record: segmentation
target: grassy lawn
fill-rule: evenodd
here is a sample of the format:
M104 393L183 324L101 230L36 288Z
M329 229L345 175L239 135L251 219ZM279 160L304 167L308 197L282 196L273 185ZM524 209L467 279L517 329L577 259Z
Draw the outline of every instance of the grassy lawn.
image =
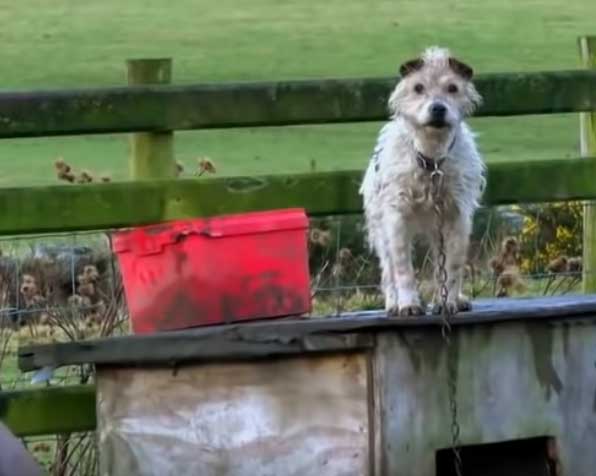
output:
M570 0L562 4L556 0L427 1L295 0L212 1L204 0L178 0L167 5L157 0L104 0L100 2L65 0L23 0L19 2L0 0L0 11L3 73L0 77L0 90L123 85L125 58L172 56L176 82L258 80L389 75L396 71L398 63L430 44L445 45L474 65L479 72L562 69L578 66L576 38L582 34L596 34L596 2L589 0ZM379 124L359 124L355 125L180 133L176 143L176 154L191 170L197 156L210 156L221 174L230 175L307 171L314 160L318 169L361 168L365 165ZM0 185L54 182L51 162L59 155L76 166L122 179L126 177L127 140L124 136L94 137L0 141L0 155L5 161L0 173ZM557 117L483 120L475 121L486 160L554 158L577 154L577 119L574 115Z

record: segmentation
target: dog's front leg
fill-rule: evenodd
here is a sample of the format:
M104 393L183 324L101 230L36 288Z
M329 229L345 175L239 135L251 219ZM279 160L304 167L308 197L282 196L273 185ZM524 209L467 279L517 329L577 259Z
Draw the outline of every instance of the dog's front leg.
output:
M385 309L388 314L393 314L398 307L397 290L394 279L393 270L394 269L389 251L389 244L384 243L378 247L379 251L381 270L381 286L385 300Z
M388 251L393 269L391 270L397 295L397 308L393 308L388 311L392 315L398 315L404 317L424 314L417 289L414 269L412 261L412 231L401 213L396 210L393 210L386 215L383 225L388 246Z
M471 229L471 220L465 217L459 216L454 221L445 223L444 232L444 239L446 259L447 283L448 297L447 305L451 313L456 313L459 311L466 311L471 309L471 304L469 300L462 292L464 267L466 263ZM441 283L438 279L438 265L436 243L435 245L435 266L437 273L437 291L435 295L435 301L433 309L434 313L442 313L441 290Z

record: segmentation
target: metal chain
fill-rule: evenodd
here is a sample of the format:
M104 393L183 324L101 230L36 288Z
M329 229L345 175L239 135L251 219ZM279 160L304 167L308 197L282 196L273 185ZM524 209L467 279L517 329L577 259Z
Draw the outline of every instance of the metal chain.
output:
M449 293L448 284L448 275L446 267L446 259L444 229L444 203L441 194L444 175L435 161L435 167L430 176L431 182L431 194L437 225L438 248L437 253L437 280L439 284L439 290L442 324L441 332L447 351L447 379L449 406L451 417L451 447L454 458L454 467L456 476L463 476L463 465L459 449L460 443L460 427L458 421L457 394L457 361L450 351L452 329L451 324L453 313L448 304Z

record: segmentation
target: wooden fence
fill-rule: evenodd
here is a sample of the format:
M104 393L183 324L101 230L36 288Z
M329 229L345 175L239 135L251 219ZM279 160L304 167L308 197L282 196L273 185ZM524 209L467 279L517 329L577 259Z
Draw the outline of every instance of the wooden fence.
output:
M1 219L0 233L5 235L61 231L117 228L183 218L282 207L304 206L312 216L361 212L361 202L358 191L362 170L207 180L174 179L173 130L181 130L379 121L386 118L386 99L395 82L394 78L349 79L177 86L169 85L172 64L167 60L141 60L128 63L129 87L0 94L0 138L10 138L89 134L132 133L131 181L121 183L15 188L0 188ZM582 113L582 157L542 161L507 162L489 165L489 182L484 202L488 205L571 200L592 200L596 196L596 37L580 39L580 49L584 70L482 75L475 81L486 102L477 115L486 117L563 113ZM1 393L0 398L0 416L19 436L90 430L95 426L95 397L92 385ZM596 291L596 211L588 206L585 216L585 290Z

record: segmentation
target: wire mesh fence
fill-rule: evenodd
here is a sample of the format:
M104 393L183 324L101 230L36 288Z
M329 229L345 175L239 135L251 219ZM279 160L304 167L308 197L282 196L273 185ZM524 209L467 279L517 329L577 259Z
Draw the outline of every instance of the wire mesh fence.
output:
M503 207L483 210L478 214L471 242L468 260L464 273L464 291L473 298L520 296L545 296L580 292L583 272L582 260L582 204L573 202L543 206ZM312 220L309 241L310 268L312 275L314 312L318 314L337 314L347 310L379 308L383 305L379 287L380 273L377 262L367 246L362 216L349 216ZM430 302L435 287L433 258L427 245L419 243L415 245L415 268L423 301Z
M58 435L24 438L24 443L29 452L33 455L43 469L49 474L55 476L95 476L99 474L96 436L95 432L87 432L64 435Z

